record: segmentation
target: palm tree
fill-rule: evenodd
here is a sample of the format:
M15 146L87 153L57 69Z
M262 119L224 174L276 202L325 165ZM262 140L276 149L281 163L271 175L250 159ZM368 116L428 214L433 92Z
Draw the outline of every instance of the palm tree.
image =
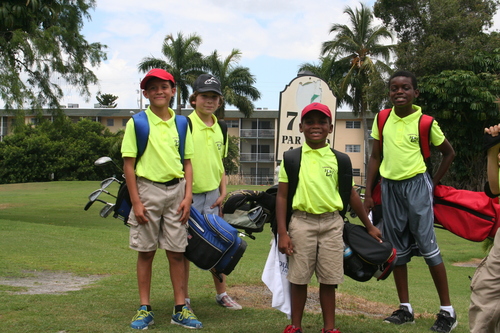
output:
M329 32L337 33L331 41L324 42L322 46L322 56L341 56L337 63L343 64L345 74L338 84L339 98L352 107L354 114L361 116L365 132L365 165L369 157L368 136L366 114L370 105L381 104L385 96L384 90L377 93L373 91L374 87L380 87L384 79L384 74L391 71L389 64L391 52L395 46L380 44L387 39L393 39L391 34L384 26L373 26L374 17L371 9L362 4L361 8L354 11L348 6L343 12L349 15L351 26L340 24L333 24ZM384 61L375 58L380 56ZM349 98L345 97L349 90ZM372 111L378 111L378 108Z
M185 104L189 97L189 93L188 84L194 81L197 76L201 73L202 59L202 54L198 52L198 48L202 42L201 37L196 34L189 35L185 38L181 32L178 32L176 39L170 34L165 37L162 48L162 53L166 59L161 59L153 57L146 57L138 65L139 70L145 73L151 69L156 68L161 68L172 74L176 82L177 92L177 114L180 114L182 105Z
M340 83L342 79L347 72L345 70L345 66L338 61L336 56L332 55L328 55L330 56L320 57L319 63L305 63L301 64L299 68L299 72L309 72L326 82L332 91L336 99L337 108L338 107L343 104L350 104L350 96L346 94L342 94L340 91Z
M241 59L241 52L234 48L226 58L221 60L221 56L215 51L204 59L204 68L220 80L221 88L225 101L221 107L215 113L219 119L224 119L225 113L225 103L233 105L239 109L246 117L250 117L254 109L254 105L252 102L260 99L260 92L253 86L256 81L255 77L251 74L249 68L235 65Z

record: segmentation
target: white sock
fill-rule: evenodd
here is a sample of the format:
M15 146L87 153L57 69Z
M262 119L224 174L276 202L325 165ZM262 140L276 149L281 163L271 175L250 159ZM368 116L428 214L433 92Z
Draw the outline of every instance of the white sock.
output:
M413 311L412 307L410 303L400 303L400 306L404 306L407 307L408 311L413 314Z
M446 311L454 318L455 318L455 312L453 306L449 305L451 306L440 306L440 309Z
M188 304L190 304L190 298L185 298L185 302L186 306Z
M220 294L217 294L216 296L217 300L221 300L223 297L227 295L227 294L228 293L224 292Z

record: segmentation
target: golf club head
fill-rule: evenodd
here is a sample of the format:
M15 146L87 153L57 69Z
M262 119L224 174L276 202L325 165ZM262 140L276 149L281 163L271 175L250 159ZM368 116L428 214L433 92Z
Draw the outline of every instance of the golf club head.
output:
M114 209L115 204L109 203L108 203L101 209L100 214L100 216L104 218L107 218Z
M105 156L98 158L94 163L95 166L100 166L105 165L109 163L113 162L111 158L106 156Z
M93 191L89 196L89 201L96 201L97 199L103 191L102 189L100 189Z
M86 211L92 206L95 201L90 201L85 205L84 210Z
M111 185L114 181L118 183L119 184L121 184L121 180L120 182L116 177L110 177L105 179L99 184L101 185L101 189L104 189Z

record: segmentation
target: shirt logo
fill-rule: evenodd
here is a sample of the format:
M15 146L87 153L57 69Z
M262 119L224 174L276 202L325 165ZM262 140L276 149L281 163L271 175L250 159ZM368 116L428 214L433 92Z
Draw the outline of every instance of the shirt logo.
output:
M217 148L220 152L222 149L222 142L219 141L217 142L216 143Z
M419 139L418 135L413 134L409 134L409 139L411 143L414 143L419 142Z
M327 177L331 177L333 173L333 169L330 167L324 167L323 170L324 168L325 176Z
M175 147L179 147L180 145L180 140L177 136L176 138L174 138Z

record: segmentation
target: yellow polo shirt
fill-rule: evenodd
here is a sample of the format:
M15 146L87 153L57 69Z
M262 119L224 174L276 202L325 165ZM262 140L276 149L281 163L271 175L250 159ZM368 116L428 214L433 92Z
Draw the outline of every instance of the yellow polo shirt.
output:
M392 109L383 129L383 158L380 167L380 173L382 177L393 180L402 180L411 178L426 171L426 166L420 149L419 136L419 120L422 113L420 106L413 105L414 112L406 117L400 118ZM440 146L446 138L435 119L431 126L430 141L435 146ZM378 114L374 121L371 136L378 141L380 137L377 124Z
M223 173L224 173L223 158L227 156L228 148L228 144L224 145L224 139L221 127L218 123L215 115L211 115L214 122L213 126L207 126L199 117L194 110L189 116L192 126L192 134L195 150L195 154L191 160L193 168L193 193L203 193L211 191L219 187Z
M164 121L151 111L149 107L146 111L150 130L147 147L136 165L136 175L157 182L166 182L176 178L184 178L184 173L179 152L179 136L175 122L175 112L169 108L171 116L170 120ZM134 122L132 118L127 122L121 149L122 157L137 157L137 147ZM192 159L194 151L191 133L187 130L184 159Z
M302 148L302 152L299 175L299 179L296 192L293 198L292 209L303 211L314 214L320 214L330 212L339 211L343 209L343 204L339 193L338 182L338 165L336 157L328 145L319 149L312 149L305 143ZM285 167L281 167L279 173L279 182L283 182L288 183L288 176L286 172Z

